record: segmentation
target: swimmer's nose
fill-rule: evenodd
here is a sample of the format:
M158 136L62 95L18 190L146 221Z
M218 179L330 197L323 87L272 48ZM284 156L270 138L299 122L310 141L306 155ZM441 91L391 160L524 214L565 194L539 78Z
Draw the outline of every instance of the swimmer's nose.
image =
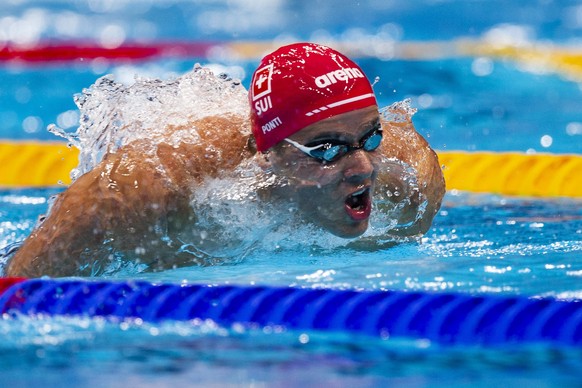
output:
M351 153L346 160L347 164L345 167L344 174L345 180L354 183L359 183L372 178L375 174L376 167L372 162L371 155L367 152L363 150L358 150Z

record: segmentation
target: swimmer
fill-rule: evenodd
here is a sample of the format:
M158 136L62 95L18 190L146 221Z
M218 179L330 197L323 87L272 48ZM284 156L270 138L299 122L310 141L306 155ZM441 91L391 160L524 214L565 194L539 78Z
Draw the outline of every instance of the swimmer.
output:
M443 175L435 153L415 129L409 116L405 120L391 121L380 114L372 86L359 66L341 53L325 46L309 43L298 43L285 46L265 56L253 75L249 90L250 118L236 115L206 117L189 124L198 129L198 141L182 140L178 146L169 141L136 140L105 156L92 170L77 178L54 202L46 218L40 222L8 263L4 274L10 276L98 276L111 258L111 252L136 257L152 271L202 263L189 250L179 249L182 242L191 241L196 234L198 217L191 203L193 195L206 179L220 177L251 162L283 183L261 188L260 200L267 202L287 201L295 205L302 220L342 238L355 239L367 230L372 212L382 210L375 208L374 193L383 193L397 211L389 234L396 237L417 237L427 232L440 206L445 190ZM189 128L175 126L164 129L167 139ZM144 146L153 147L156 158L143 157ZM205 240L221 245L221 232L217 232ZM394 114L407 115L397 109Z

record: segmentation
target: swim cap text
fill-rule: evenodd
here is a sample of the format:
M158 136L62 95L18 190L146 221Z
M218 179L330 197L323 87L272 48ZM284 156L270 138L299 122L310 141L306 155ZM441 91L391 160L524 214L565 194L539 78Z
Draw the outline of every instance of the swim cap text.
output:
M339 81L343 81L346 82L350 79L359 78L365 78L364 74L357 68L346 68L333 71L315 78L315 82L317 87L322 88L326 87Z
M281 118L277 117L272 120L268 122L264 125L262 127L263 134L265 134L268 132L269 132L277 127L282 124Z
M272 103L271 98L272 97L268 96L266 97L261 99L255 102L254 107L256 111L259 116L263 113L272 108Z

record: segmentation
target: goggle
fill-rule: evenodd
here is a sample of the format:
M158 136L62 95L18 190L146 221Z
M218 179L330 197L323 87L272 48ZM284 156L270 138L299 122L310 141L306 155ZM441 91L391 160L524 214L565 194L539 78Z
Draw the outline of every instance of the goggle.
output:
M375 151L380 146L382 138L382 132L381 127L379 127L370 132L363 138L361 140L359 145L353 146L348 144L330 141L310 147L301 144L287 138L284 140L309 156L323 162L334 162L350 152L361 149L367 152Z

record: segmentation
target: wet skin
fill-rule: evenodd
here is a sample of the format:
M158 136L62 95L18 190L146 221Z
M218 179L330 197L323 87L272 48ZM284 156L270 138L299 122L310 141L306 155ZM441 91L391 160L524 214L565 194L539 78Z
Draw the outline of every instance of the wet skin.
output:
M338 236L348 238L357 237L366 231L372 207L371 197L378 173L380 153L376 151L354 150L332 162L323 162L309 156L290 144L282 141L270 151L267 157L275 174L286 178L290 184L281 191L280 196L287 197L296 203L304 218ZM353 145L359 145L362 139L378 128L380 123L377 106L373 106L343 114L317 122L292 135L290 139L303 145L313 146L321 143L332 142Z

